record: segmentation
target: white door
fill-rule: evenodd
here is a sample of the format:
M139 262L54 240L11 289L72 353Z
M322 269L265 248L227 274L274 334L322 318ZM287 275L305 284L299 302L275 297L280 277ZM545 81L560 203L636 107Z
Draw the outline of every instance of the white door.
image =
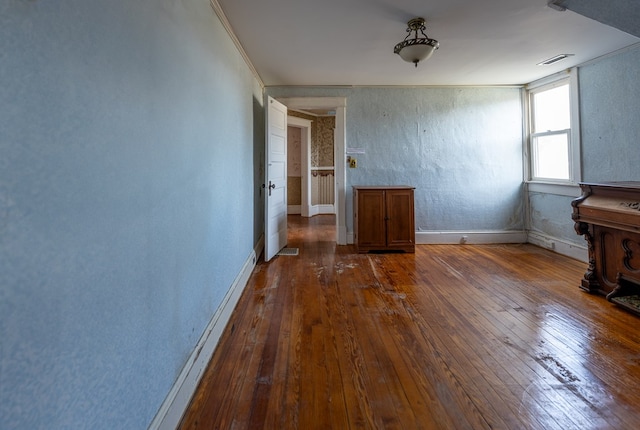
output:
M287 116L287 108L281 103L266 95L265 100L266 127L265 188L265 261L268 261L280 251L287 243Z

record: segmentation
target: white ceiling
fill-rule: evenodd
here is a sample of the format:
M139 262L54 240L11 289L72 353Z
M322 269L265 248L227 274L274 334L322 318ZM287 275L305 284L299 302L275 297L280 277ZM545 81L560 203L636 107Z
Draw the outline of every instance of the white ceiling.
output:
M517 85L527 83L640 42L638 38L570 11L558 12L546 6L546 0L250 0L218 0L233 30L265 85L360 85L364 86L387 85L415 86L420 85ZM431 58L415 67L392 52L394 45L405 38L407 20L420 16L427 20L426 35L439 41L440 47ZM550 66L537 66L539 62L559 54L575 54L567 59Z

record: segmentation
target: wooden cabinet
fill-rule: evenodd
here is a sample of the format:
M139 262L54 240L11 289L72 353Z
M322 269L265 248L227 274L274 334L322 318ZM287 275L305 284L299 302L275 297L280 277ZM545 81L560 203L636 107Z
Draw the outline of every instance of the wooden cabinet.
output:
M407 186L353 186L354 202L354 239L358 252L363 253L376 250L387 250L411 252L415 252L414 199L414 188Z

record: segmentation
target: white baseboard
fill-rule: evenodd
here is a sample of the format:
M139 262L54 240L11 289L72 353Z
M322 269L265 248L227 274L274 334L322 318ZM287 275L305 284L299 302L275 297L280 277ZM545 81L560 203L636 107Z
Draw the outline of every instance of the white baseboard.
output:
M584 262L588 262L588 253L586 245L582 246L565 240L552 237L536 232L514 231L416 231L416 245L427 244L491 244L514 243L530 243L551 250L555 252ZM347 232L347 243L354 244L354 236L353 232Z
M311 205L309 208L309 216L312 216L320 214L335 214L335 206L333 205L324 205L318 204L320 205Z
M313 205L315 206L310 206L309 211L309 217L321 214L335 214L335 210L334 205ZM302 214L302 205L287 205L287 214L293 215Z
M588 251L586 245L580 245L561 239L553 237L537 232L530 231L528 234L528 243L530 243L543 248L551 250L559 254L567 256L583 262L588 262Z
M318 213L321 214L335 214L335 208L333 204L319 204L321 205L316 205L318 209Z
M262 236L253 251L245 262L240 272L232 284L191 354L174 384L148 428L152 430L174 430L178 426L189 403L209 362L234 309L250 277L264 245L264 240Z
M345 243L349 244L353 244L355 243L354 238L354 233L352 232L346 232L346 238L347 242ZM346 227L345 230L346 231Z
M433 231L416 231L416 244L487 244L510 243L527 243L527 235L525 231Z
M485 244L508 243L526 243L527 239L526 231L472 231L468 232L462 231L416 231L416 245L425 244ZM347 243L354 244L354 236L353 232L347 232Z

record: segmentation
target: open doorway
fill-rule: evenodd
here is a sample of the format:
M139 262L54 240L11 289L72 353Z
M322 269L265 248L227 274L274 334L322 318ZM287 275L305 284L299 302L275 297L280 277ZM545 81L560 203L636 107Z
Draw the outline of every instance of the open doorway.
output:
M345 193L346 174L345 161L345 140L346 98L340 97L330 97L326 98L278 98L288 109L306 112L327 112L331 111L335 119L333 154L333 206L331 210L335 215L335 228L336 244L341 245L347 245L346 224ZM304 172L311 172L310 151L303 155L302 146L308 147L301 144L301 174L300 178L301 200L308 198L310 202L312 197L311 188L311 173L303 177ZM300 213L304 216L305 205L301 203ZM304 129L306 125L302 124L295 127ZM330 166L316 166L320 168L325 168ZM309 205L311 207L320 205ZM312 212L305 215L310 216Z
M307 111L288 109L287 130L287 189L288 215L297 214L307 218L322 214L335 215L335 167L334 163L335 129L335 110L319 110Z

